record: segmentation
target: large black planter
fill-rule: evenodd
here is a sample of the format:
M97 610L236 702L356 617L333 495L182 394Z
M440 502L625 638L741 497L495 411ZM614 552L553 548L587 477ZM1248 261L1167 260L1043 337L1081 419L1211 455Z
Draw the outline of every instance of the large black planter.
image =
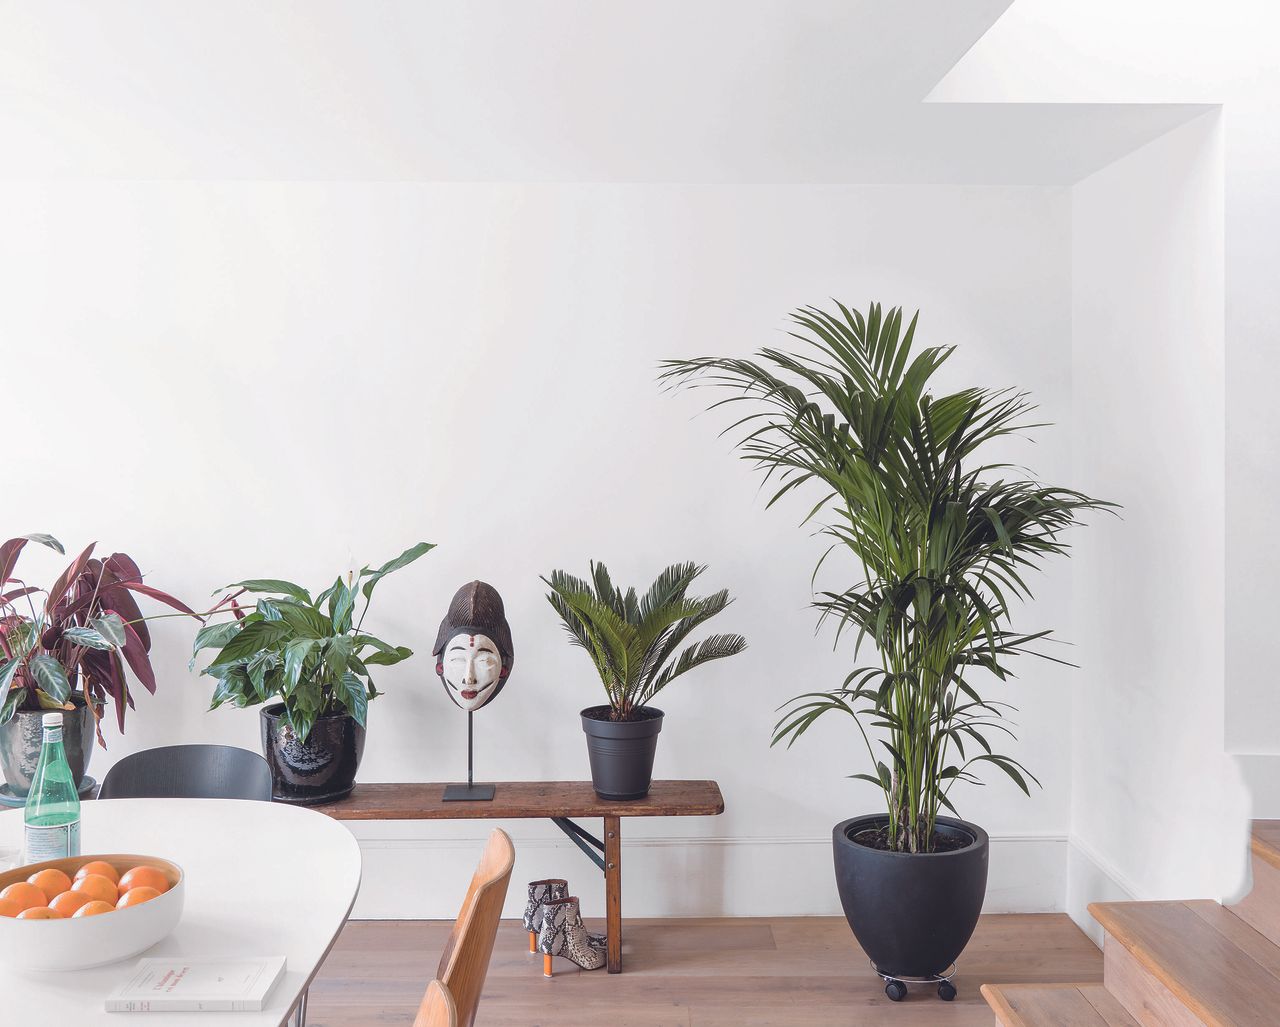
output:
M580 712L587 743L593 787L599 798L612 801L641 799L649 793L658 734L661 730L664 714L656 708L640 707L636 712L640 719L628 721L612 721L608 719L609 705L590 707Z
M271 770L273 781L273 800L302 805L315 805L343 798L353 789L364 746L365 729L347 714L331 714L318 718L305 744L300 742L282 715L284 708L282 702L261 708L260 717L263 752Z
M891 977L927 977L945 972L962 952L976 926L985 895L989 849L988 834L980 827L957 819L937 817L937 831L970 839L968 846L946 852L917 854L882 851L852 842L851 837L868 828L884 828L888 818L882 814L857 817L837 824L833 831L835 870L838 888L845 915L861 947L881 974Z

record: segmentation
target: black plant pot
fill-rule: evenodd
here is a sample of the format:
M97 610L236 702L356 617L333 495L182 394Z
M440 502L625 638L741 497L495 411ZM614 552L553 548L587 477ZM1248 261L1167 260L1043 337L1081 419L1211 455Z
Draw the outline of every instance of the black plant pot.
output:
M347 714L330 714L318 718L305 744L299 741L287 721L283 719L284 704L278 703L260 709L263 752L272 772L274 800L302 805L315 805L343 798L353 789L364 746L365 729Z
M593 787L599 798L612 801L641 799L649 793L658 734L661 730L664 715L662 711L652 707L639 707L635 712L638 718L630 721L612 721L608 719L610 706L589 707L580 712L587 743Z
M967 839L971 844L951 851L919 854L882 851L853 842L851 838L867 828L884 828L888 818L881 814L857 817L838 824L833 831L835 873L844 913L859 943L880 973L893 977L926 977L944 972L959 957L975 929L985 896L989 849L988 835L981 827L956 819L937 817L937 831Z

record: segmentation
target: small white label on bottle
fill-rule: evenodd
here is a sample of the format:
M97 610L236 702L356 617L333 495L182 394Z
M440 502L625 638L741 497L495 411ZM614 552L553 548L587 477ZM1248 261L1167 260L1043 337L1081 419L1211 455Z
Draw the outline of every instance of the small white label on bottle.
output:
M80 820L68 824L49 826L25 825L25 862L32 863L80 855Z

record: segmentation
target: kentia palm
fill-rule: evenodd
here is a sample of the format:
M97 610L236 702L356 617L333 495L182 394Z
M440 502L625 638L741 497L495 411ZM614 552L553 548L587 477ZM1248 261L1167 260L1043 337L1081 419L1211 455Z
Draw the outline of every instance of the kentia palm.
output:
M573 643L588 652L606 690L608 704L582 710L582 723L587 736L594 788L601 797L612 800L641 798L648 793L657 735L661 728L664 713L648 705L672 680L703 664L737 654L747 646L744 637L734 634L716 634L680 650L694 630L724 610L732 602L726 589L706 597L690 597L687 590L706 568L690 562L668 566L641 598L633 587L624 590L614 585L605 564L592 562L589 582L558 570L542 580L552 589L547 598L560 616Z
M836 830L837 869L850 824L861 842L896 852L934 854L935 847L986 839L980 829L938 816L942 808L954 812L949 793L958 781L981 783L975 772L983 763L998 767L1026 792L1029 772L990 746L992 732L1010 732L1002 717L1007 705L982 698L974 671L985 670L1004 681L1009 657L1026 653L1052 658L1035 645L1050 632L1021 633L1010 627L1011 602L1031 598L1024 573L1047 557L1068 552L1064 531L1088 510L1111 506L1071 489L1043 486L1009 464L986 462L976 454L998 439L1040 427L1028 418L1033 408L1024 392L972 388L934 397L927 387L954 347L929 347L912 356L917 317L903 330L902 310L871 305L866 315L837 303L838 314L808 307L794 313L792 336L810 348L801 354L765 348L754 359L710 358L664 361L662 377L668 382L730 389L733 393L713 406L746 401L752 409L726 431L741 430L737 448L773 485L769 506L802 485L820 489L805 522L826 511L834 515L820 529L832 542L817 566L834 550L845 548L861 566L861 581L843 591L821 592L816 601L822 620L835 619L837 642L846 629L856 628L855 655L868 638L880 653L879 665L855 668L838 689L795 698L777 725L773 742L794 743L822 715L835 711L853 717L875 773L854 775L882 789L886 813L841 824ZM869 948L850 905L868 906L869 898L846 895L842 879L842 897L864 948ZM985 881L986 845L982 845L980 893L969 901L975 923ZM911 911L885 909L880 917L899 921Z

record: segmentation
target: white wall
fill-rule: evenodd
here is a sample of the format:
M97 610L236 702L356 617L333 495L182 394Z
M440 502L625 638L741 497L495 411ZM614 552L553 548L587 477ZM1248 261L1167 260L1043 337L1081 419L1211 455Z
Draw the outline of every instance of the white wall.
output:
M657 774L719 779L727 799L724 817L628 824L627 903L629 913L831 913L839 909L830 872L829 829L844 816L876 807L875 790L844 777L863 769L864 753L847 725L821 724L791 753L767 748L774 708L793 693L839 683L850 659L813 635L808 576L821 544L797 528L801 506L766 512L751 471L734 459L697 397L663 395L654 382L655 361L674 354L741 353L782 341L783 315L799 303L879 299L923 308L922 340L959 345L952 380L1028 387L1051 422L1069 419L1069 212L1065 193L1015 189L109 182L7 183L0 193L0 330L9 382L6 531L50 530L72 547L93 539L134 554L155 584L197 601L224 581L275 574L321 587L337 573L428 538L441 548L381 585L371 622L381 636L416 648L416 658L379 676L363 781L456 779L465 767L465 723L443 695L426 654L453 589L478 576L504 592L519 654L510 687L477 718L479 777L498 780L583 778L587 767L576 711L599 698L585 657L569 647L543 599L538 574L603 557L620 579L647 583L666 562L691 558L708 562L707 587L728 586L739 599L716 627L746 633L750 651L671 688ZM1002 778L958 796L963 812L994 835L990 909L1061 908L1071 772L1064 708L1086 674L1027 664L1015 686L993 692L1022 706L1020 756L1046 785L1028 801ZM358 826L367 860L361 915L452 915L483 825L379 824ZM204 712L210 687L186 669L192 626L172 619L155 625L159 695L140 695L126 734L95 759L94 774L134 748L198 739L257 747L257 712ZM601 911L595 870L546 824L510 825L520 852L517 879L565 873L583 890L588 913ZM1055 626L1095 669L1112 661L1070 626L1070 568L1059 564L1043 582L1027 627ZM1066 424L1015 455L1047 478L1132 500L1112 479L1073 481ZM56 561L33 557L28 570L52 571ZM1093 530L1079 539L1085 555L1099 544Z
M1086 902L1109 898L1227 897L1237 889L1244 872L1248 799L1234 766L1223 750L1225 553L1224 462L1223 174L1220 119L1208 114L1091 176L1072 189L1072 371L1075 480L1124 505L1123 520L1102 518L1074 562L1074 624L1085 665L1075 695L1072 737L1072 855L1068 870L1067 907L1086 926Z
M1275 688L1271 642L1280 612L1280 595L1272 585L1280 571L1280 547L1274 540L1272 512L1280 502L1280 477L1275 470L1275 454L1280 435L1280 406L1274 402L1274 383L1280 375L1280 315L1273 297L1275 268L1280 261L1280 211L1274 186L1280 174L1280 122L1274 114L1280 79L1273 43L1280 26L1280 9L1262 0L1232 0L1208 5L1194 0L1166 0L1157 9L1143 0L1019 0L933 91L932 99L966 102L1215 102L1223 104L1226 351L1225 380L1226 678L1224 730L1227 750L1240 755L1254 793L1256 817L1280 817L1280 689Z

